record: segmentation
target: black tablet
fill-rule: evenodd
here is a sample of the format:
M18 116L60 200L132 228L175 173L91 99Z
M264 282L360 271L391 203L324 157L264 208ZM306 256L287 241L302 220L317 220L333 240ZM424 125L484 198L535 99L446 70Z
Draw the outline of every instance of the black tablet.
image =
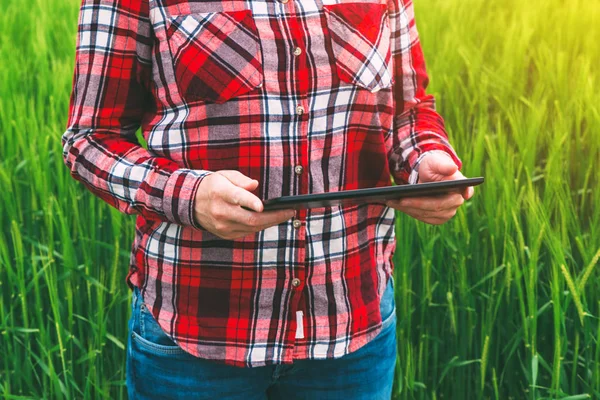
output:
M396 199L406 197L431 196L441 195L452 192L461 192L467 187L481 185L484 181L484 177L476 177L456 180L391 186L323 193L292 196L287 196L264 200L264 211L268 211L282 209L298 209L315 208L342 205L347 205L367 203L379 203L384 204L388 200Z

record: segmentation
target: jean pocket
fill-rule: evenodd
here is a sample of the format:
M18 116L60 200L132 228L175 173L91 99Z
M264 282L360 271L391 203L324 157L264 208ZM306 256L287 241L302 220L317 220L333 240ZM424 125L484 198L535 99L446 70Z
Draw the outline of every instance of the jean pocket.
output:
M142 296L138 293L134 293L134 307L133 312L137 314L135 317L137 321L134 325L132 329L131 335L134 343L143 351L158 355L183 355L187 353L168 336L156 320L150 311L143 302Z

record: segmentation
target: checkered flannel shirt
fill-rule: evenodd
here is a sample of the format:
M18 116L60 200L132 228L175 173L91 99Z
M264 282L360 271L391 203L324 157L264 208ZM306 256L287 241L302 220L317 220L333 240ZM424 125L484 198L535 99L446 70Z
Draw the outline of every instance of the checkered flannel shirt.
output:
M125 213L138 215L126 283L140 287L145 303L165 332L189 354L227 364L246 367L290 363L297 359L338 358L361 347L381 331L380 299L392 271L395 247L394 210L382 204L340 206L298 211L294 219L237 240L225 240L205 229L193 218L193 201L204 176L223 169L236 170L260 182L255 194L263 200L283 196L377 187L416 182L419 162L428 151L439 151L449 155L460 168L462 163L449 143L442 117L435 111L434 98L424 92L429 82L410 0L230 0L226 1L144 0L83 0L79 18L75 69L68 124L62 139L65 162L74 178L84 183L94 194ZM135 134L139 127L147 144L140 143Z

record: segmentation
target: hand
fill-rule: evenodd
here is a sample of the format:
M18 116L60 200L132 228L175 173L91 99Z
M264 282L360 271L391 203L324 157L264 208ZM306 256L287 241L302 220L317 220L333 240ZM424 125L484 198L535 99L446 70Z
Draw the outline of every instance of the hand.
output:
M243 237L281 223L295 216L295 211L291 209L263 212L263 203L259 198L250 192L258 187L258 181L252 179L235 170L221 170L204 177L197 192L194 205L194 215L197 222L208 231L222 238L231 240ZM249 208L255 211L244 210L242 206Z
M453 193L437 196L425 196L399 199L386 202L388 206L401 211L420 221L434 225L440 225L448 221L455 215L457 210L464 202L472 197L474 193L474 187L467 187L460 193ZM433 152L424 156L419 165L419 183L461 179L465 179L464 175L459 171L457 166L449 155L439 152Z

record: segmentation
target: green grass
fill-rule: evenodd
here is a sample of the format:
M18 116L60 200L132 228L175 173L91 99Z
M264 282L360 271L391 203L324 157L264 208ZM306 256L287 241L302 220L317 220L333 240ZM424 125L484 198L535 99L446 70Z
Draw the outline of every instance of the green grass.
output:
M399 214L397 226L396 278L399 350L395 397L399 399L573 399L600 398L600 276L597 270L600 247L600 84L600 2L578 0L525 2L514 0L417 0L417 19L439 108L446 120L452 141L464 163L465 176L486 176L486 181L452 221L442 226L430 226ZM70 177L61 157L60 137L65 128L72 75L78 0L0 0L0 227L0 398L123 398L128 291L124 281L133 233L133 218L123 216L88 193Z

